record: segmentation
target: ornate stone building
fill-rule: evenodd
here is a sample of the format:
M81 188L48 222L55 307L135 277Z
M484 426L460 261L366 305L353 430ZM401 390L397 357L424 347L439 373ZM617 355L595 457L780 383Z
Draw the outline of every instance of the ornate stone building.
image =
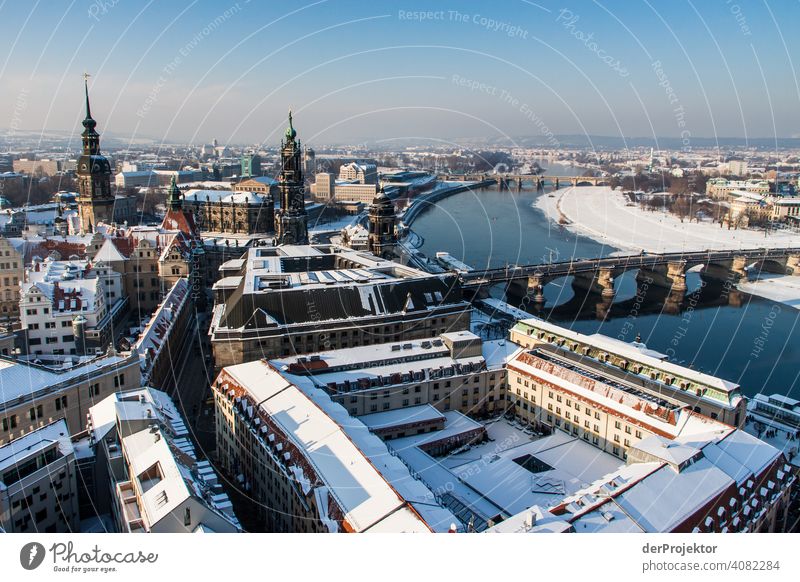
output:
M109 160L100 153L99 143L100 137L96 129L96 122L91 115L88 93L88 75L84 75L86 117L83 121L84 130L82 134L83 151L76 164L76 172L78 180L79 194L77 199L81 232L92 233L98 223L133 224L137 218L135 197L112 193L111 187L112 168Z
M112 223L115 198L111 190L111 178L112 172L108 159L100 154L99 141L100 137L95 128L96 122L91 115L88 93L88 74L84 76L85 89L85 96L86 116L82 123L84 127L82 135L83 151L77 162L77 174L79 185L79 192L78 203L81 227L84 232L92 232L98 222Z
M274 225L274 202L270 193L263 194L250 191L206 190L188 190L183 197L184 207L193 214L198 228L202 231L219 233L242 234L272 233Z
M300 142L296 138L297 133L292 124L292 115L289 111L289 122L281 148L281 173L279 179L280 209L275 216L275 244L308 244L307 217L304 196L303 167L302 151Z
M382 185L368 210L369 229L368 240L368 250L375 255L382 258L391 258L397 245L396 218L394 205L385 192Z

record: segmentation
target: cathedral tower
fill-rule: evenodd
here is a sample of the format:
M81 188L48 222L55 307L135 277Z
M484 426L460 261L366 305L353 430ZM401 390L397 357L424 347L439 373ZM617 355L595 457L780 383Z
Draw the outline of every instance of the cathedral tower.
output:
M113 219L113 213L115 198L111 190L111 169L108 159L100 154L99 142L100 137L96 130L96 122L91 115L88 91L88 75L84 74L86 116L82 123L84 130L82 134L83 151L77 162L77 174L79 185L78 205L82 232L93 232L94 228L98 222L112 223Z
M370 252L381 258L390 258L394 255L394 251L397 244L397 233L396 229L397 221L394 205L386 194L382 184L379 190L368 210L368 247Z
M302 151L299 140L295 139L297 134L292 125L292 115L289 111L289 122L281 147L281 172L279 178L280 210L275 213L275 244L308 244L307 216L305 208L304 192Z

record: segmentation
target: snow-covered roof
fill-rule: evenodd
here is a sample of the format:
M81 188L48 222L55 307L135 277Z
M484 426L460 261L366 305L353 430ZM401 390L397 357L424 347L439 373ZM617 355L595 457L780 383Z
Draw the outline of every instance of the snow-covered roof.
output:
M741 430L731 429L692 436L682 435L674 440L674 446L669 450L656 438L645 439L633 447L653 453L660 452L665 461L634 462L606 475L591 485L564 499L560 507L577 516L572 522L577 532L613 532L626 531L669 532L706 507L726 491L758 477L770 466L780 459L780 451Z
M369 531L391 517L393 531L446 531L455 519L450 512L432 503L433 495L423 484L412 477L405 466L388 452L386 445L359 420L350 416L345 409L331 400L323 391L313 388L300 389L285 378L273 367L261 361L226 367L224 372L248 393L261 412L269 417L303 456L341 509L347 524L355 531ZM310 482L310 475L297 475L301 481ZM413 506L414 512L400 511Z
M574 438L558 431L551 435L450 469L458 478L500 507L509 515L517 514L534 505L549 507L558 504L565 495L571 494L619 467L619 459L580 439ZM523 465L526 459L535 459L539 472L533 472Z
M104 242L94 257L94 261L102 261L107 263L121 261L126 261L127 259L120 251L110 238L107 238Z
M105 370L116 368L127 363L128 357L115 355L99 357L82 364L70 367L69 369L56 371L18 361L11 361L0 358L0 409L11 402L15 404L21 399L27 400L39 397L49 392L58 390L73 383L82 381L86 378Z
M175 283L148 322L133 347L140 359L140 365L145 376L144 380L146 383L146 375L148 368L161 351L162 347L166 344L172 330L172 325L185 304L189 297L189 287L187 279L181 278Z
M510 517L496 525L485 530L484 533L563 533L569 531L572 527L570 523L562 518L554 515L547 510L535 505L523 511Z
M430 404L424 404L417 406L383 411L360 416L359 420L365 424L370 430L378 430L422 422L444 421L445 416Z
M619 416L627 418L662 436L673 437L680 434L703 433L727 426L713 419L694 413L682 404L663 398L656 398L636 388L620 384L611 379L600 379L582 374L579 368L569 369L565 368L558 362L553 362L543 359L535 352L523 352L517 354L509 363L509 367L564 389L591 402L614 411Z
M527 334L527 328L534 328L575 341L596 347L615 354L620 355L630 360L662 370L673 375L695 381L700 384L715 388L724 392L729 393L741 389L738 384L669 362L653 355L650 350L642 348L642 344L627 344L600 334L586 335L558 326L537 318L532 318L518 322L514 329L520 333Z
M49 448L55 443L58 447L60 455L65 456L73 454L73 449L68 428L65 420L61 419L32 431L1 446L0 447L0 489L6 488L1 478L7 470L16 466L32 456Z
M149 387L145 387L110 395L89 409L88 416L92 443L101 442L115 427L122 426L124 431L122 435L117 434L130 467L131 479L138 479L143 492L140 508L148 526L151 527L191 496L227 520L236 528L240 527L227 494L217 489L218 477L207 461L199 461L187 427L176 405L165 392ZM130 424L134 421L145 421L141 424ZM151 429L152 423L159 428ZM151 475L147 479L143 474Z
M207 202L237 204L261 204L270 199L268 196L254 192L239 191L235 192L228 190L207 190L191 189L182 194L185 201L204 203Z

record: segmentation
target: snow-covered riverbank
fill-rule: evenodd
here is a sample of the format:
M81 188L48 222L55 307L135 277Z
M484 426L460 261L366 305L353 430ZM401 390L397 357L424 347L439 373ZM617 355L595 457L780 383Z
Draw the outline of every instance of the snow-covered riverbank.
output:
M796 276L780 275L763 275L757 280L739 283L738 288L742 291L790 306L796 309L800 309L800 277Z
M800 244L800 237L795 233L784 231L772 233L766 237L762 231L741 229L732 231L710 222L682 222L675 216L664 212L643 210L637 205L631 204L622 193L603 186L583 186L561 189L549 195L541 195L535 205L557 224L562 217L569 221L566 228L603 243L630 251L667 252L775 247L795 246Z
M555 223L567 220L566 228L603 243L629 251L664 252L800 246L800 235L787 231L777 232L765 237L763 232L743 229L731 230L709 222L684 222L669 213L647 211L629 203L622 193L606 187L569 187L538 198L535 205ZM741 282L738 286L741 291L800 309L800 277L790 276L764 275L756 281Z

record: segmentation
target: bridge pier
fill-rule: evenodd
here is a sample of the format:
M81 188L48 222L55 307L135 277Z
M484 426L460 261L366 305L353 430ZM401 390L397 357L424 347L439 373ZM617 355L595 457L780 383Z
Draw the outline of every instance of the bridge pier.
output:
M747 257L743 256L735 256L732 262L731 271L739 278L746 278L747 273L745 268L747 265L748 261Z
M687 290L685 269L686 265L686 261L670 261L664 265L660 265L651 269L641 268L637 274L637 282L666 289L673 293L678 293L683 294Z
M527 290L527 297L529 297L532 304L537 307L543 307L546 301L543 293L543 289L545 282L543 276L539 273L537 273L528 277Z
M615 294L614 287L614 282L613 269L608 267L603 267L594 272L582 273L575 273L573 283L574 288L598 294L605 298L613 298Z
M800 276L800 255L788 255L786 263L786 268L787 272L791 272L792 276Z

